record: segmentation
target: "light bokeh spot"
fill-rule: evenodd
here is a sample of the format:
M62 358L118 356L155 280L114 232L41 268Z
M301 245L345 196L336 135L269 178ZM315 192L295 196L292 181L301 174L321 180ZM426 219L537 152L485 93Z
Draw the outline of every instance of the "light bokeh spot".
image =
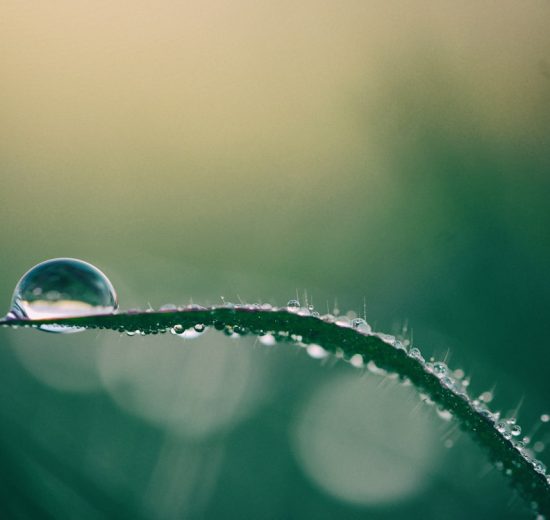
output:
M103 385L97 369L97 359L100 343L93 340L91 333L86 333L89 341L85 344L73 335L51 335L40 333L34 330L15 330L9 332L9 343L20 364L40 382L57 390L70 392L83 393L101 390Z
M260 401L262 385L260 381L265 381L261 363L254 359L254 372L252 372L253 354L246 340L235 341L217 334L207 332L202 336L191 341L171 336L134 337L118 344L106 344L100 356L100 370L105 386L116 403L127 411L167 429L174 434L190 438L204 437L229 428L250 413Z
M419 402L414 390L396 385L381 387L379 377L359 377L356 373L337 377L326 383L308 398L297 418L291 434L296 456L305 473L314 483L333 496L344 501L361 505L380 505L408 498L421 491L430 478L430 472L437 463L441 448L434 418L415 406Z

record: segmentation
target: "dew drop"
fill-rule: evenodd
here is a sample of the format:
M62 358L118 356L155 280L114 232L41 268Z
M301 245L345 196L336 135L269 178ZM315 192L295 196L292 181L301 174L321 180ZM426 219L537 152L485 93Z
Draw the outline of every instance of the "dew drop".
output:
M298 312L300 309L300 302L297 300L293 299L288 301L287 306L288 310L289 310L293 312Z
M364 363L363 358L361 355L362 354L354 354L350 359L350 364L355 367L359 368L363 367Z
M341 327L347 328L351 327L350 319L345 316L339 316L336 321L336 325L340 326Z
M499 433L504 433L506 430L506 424L503 422L499 422L496 424L496 428Z
M32 320L77 317L87 315L107 314L116 311L118 307L117 296L113 286L104 273L89 263L80 260L69 258L59 258L42 262L26 272L17 284L13 294L10 311L7 316L18 319L28 319ZM61 333L78 332L86 329L78 327L67 327L56 325L42 325L38 327L42 331Z
M376 336L386 343L393 346L397 340L398 339L394 336L389 334L381 333L376 333Z
M435 404L433 400L431 399L429 395L423 393L419 393L419 397L422 402L426 404L431 406Z
M194 339L200 336L201 334L202 333L196 331L194 327L193 328L189 328L178 334L178 336L182 338L183 339Z
M513 446L519 451L521 452L523 451L525 447L525 443L523 441L519 440L520 441L512 441Z
M546 470L546 466L540 461L535 459L535 460L532 461L532 465L536 472L540 473L544 474Z
M381 375L387 375L387 371L377 366L374 361L370 360L367 364L366 366L368 371L374 374Z
M455 389L455 382L452 378L448 377L442 377L441 380L441 384L454 391Z
M512 436L516 437L520 435L521 435L521 428L519 425L515 424L513 424L510 428L510 432Z
M438 377L444 377L447 373L448 369L446 364L442 362L437 362L433 364L433 370L434 374Z
M548 414L542 414L540 418L541 422L546 423L550 421L550 415Z
M453 417L451 412L447 410L440 408L436 408L437 415L442 419L446 421L450 421L452 418Z
M276 339L274 335L272 334L266 334L259 337L259 341L264 345L269 346L274 346L276 343Z
M360 318L354 318L351 323L352 327L362 334L369 334L373 331L371 327L364 319Z
M409 357L416 359L422 363L424 363L424 359L419 349L415 347L414 347L410 349L409 354L408 352Z
M170 330L171 333L175 335L181 334L182 333L184 329L182 325L180 324L175 324Z
M328 352L322 347L319 345L315 344L311 344L307 346L307 352L309 356L315 359L322 359L328 356Z

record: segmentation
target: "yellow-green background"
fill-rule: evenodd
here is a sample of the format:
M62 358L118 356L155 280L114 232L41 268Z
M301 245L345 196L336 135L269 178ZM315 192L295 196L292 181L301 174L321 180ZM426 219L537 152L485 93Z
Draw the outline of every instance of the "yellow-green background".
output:
M380 331L398 331L407 321L416 345L472 375L473 394L494 387L495 407L511 414L520 403L519 421L528 432L549 405L550 263L550 2L540 0L464 2L432 1L250 2L3 1L0 7L1 88L0 93L0 292L5 310L20 274L41 260L63 256L83 258L104 270L117 288L122 308L228 301L260 301L281 304L305 291L321 313L335 305L362 312L365 299L368 320ZM253 339L234 343L212 333L187 343L174 337L130 338L113 333L61 336L0 330L1 510L7 518L473 518L523 518L528 512L476 446L407 391L375 376L311 359L295 348L255 346ZM541 428L536 439L549 442L550 429Z

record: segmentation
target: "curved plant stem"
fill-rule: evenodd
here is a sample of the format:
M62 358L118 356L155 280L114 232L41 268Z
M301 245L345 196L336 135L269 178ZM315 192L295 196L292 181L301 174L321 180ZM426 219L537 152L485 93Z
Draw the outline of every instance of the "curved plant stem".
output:
M483 404L473 400L463 391L453 390L453 380L438 374L431 363L425 363L418 353L408 352L403 348L397 348L379 335L363 333L351 327L335 322L334 317L320 318L258 305L203 307L193 306L180 310L168 311L124 313L58 319L38 320L3 319L0 325L13 327L20 326L60 325L74 327L110 329L130 333L137 331L148 334L158 334L175 327L180 332L199 324L232 333L264 335L271 332L279 341L288 341L303 344L317 344L336 355L348 360L357 355L365 362L410 381L439 407L451 413L466 432L486 450L490 459L509 479L511 483L527 501L534 512L550 517L550 482L544 472L522 447L501 432L495 423L499 420Z

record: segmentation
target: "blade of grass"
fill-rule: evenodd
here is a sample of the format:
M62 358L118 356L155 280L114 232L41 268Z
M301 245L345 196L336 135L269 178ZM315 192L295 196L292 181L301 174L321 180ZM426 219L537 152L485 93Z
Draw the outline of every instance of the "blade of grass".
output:
M56 325L92 329L109 329L127 333L158 334L175 328L180 332L199 324L232 334L253 334L258 335L273 334L277 340L296 343L301 345L316 344L337 356L356 364L357 356L372 369L394 373L402 379L411 381L419 391L440 407L453 415L462 429L470 434L475 441L485 449L491 461L506 475L513 487L519 491L534 512L550 517L550 478L538 461L532 460L528 451L503 431L502 423L498 423L498 415L491 412L484 403L470 398L459 380L447 374L445 364L426 363L417 349L406 350L400 345L393 344L381 335L364 333L328 315L321 318L290 311L286 308L279 309L266 306L244 304L208 307L190 306L181 310L150 312L134 312L39 320L3 319L0 325L11 327L24 326Z

